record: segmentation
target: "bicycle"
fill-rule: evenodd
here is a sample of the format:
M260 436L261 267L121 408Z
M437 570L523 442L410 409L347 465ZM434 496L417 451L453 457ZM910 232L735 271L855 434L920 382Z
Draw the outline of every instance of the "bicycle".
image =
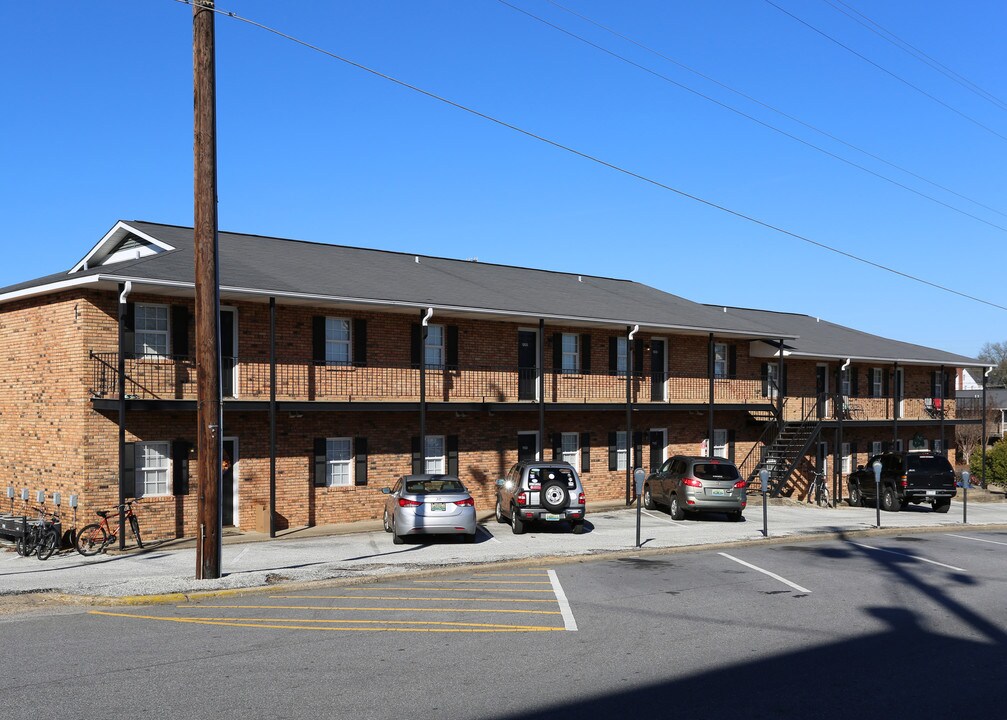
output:
M807 502L810 503L816 501L819 506L833 507L831 495L826 480L826 472L814 471L813 478L807 497Z
M60 523L59 514L55 512L49 513L44 506L36 508L38 515L38 520L26 522L25 531L15 542L15 549L18 554L24 557L28 557L34 554L42 561L47 560L59 546L60 540Z
M113 530L109 524L109 511L99 510L94 513L101 518L100 522L87 525L78 532L74 543L76 551L84 556L92 556L104 551L108 546L117 539L119 532L123 530L121 523L117 524ZM132 507L136 501L130 500L123 504L115 506L114 511L117 515L120 510L124 510L126 520L139 548L143 548L138 519Z

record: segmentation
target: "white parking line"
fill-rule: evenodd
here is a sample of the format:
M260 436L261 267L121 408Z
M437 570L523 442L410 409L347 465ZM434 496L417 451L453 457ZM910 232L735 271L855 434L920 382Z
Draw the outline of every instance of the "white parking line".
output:
M1007 543L972 537L953 534L948 534L949 536L964 539L980 542L982 542L1004 546L1007 546Z
M230 562L232 563L236 563L248 552L249 548L246 547L240 551Z
M652 518L666 522L676 528L680 529L684 529L680 524L673 521L669 518L667 518L655 515L645 510L640 511L646 515Z
M577 631L578 628L568 601L556 574L554 570L549 569L548 573L564 622L566 631Z
M739 559L726 553L721 552L717 554L771 577L801 592L810 593L810 590L788 580L779 575Z
M896 551L879 548L858 543L850 543L856 546L877 551L884 552L914 559L923 562L951 569L960 572L969 572L965 569L920 557Z

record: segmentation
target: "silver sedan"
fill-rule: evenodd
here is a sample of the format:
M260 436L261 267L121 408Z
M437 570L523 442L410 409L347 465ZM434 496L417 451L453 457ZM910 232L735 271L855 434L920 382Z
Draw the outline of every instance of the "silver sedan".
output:
M394 544L402 544L404 536L426 534L460 534L466 542L474 542L477 528L474 501L460 480L456 476L433 474L402 476L392 488L382 488L381 492L387 495L383 516L384 531L392 533Z

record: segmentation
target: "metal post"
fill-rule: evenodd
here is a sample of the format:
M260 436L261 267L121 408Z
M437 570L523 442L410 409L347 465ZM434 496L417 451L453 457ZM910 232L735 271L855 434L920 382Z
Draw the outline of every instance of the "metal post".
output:
M425 470L426 407L426 343L428 335L428 323L433 314L433 308L427 308L420 311L421 322L420 361L420 426L419 449L421 461L421 472Z
M634 448L632 422L632 375L634 358L633 353L633 342L635 334L639 329L639 325L627 326L627 355L626 378L626 471L626 500L628 504L631 500L631 491L633 472L633 452Z
M987 378L994 368L991 365L983 375L982 388L982 398L981 453L981 476L980 481L983 488L988 487L985 473L986 459L986 450L988 441L986 420L987 416Z
M940 430L941 451L947 456L947 450L945 446L945 382L946 374L945 366L941 364L940 369L939 383L940 385L940 397L941 401L939 410Z
M892 403L893 425L893 443L892 452L896 451L897 447L898 436L899 402L900 392L898 380L898 362L895 362L892 380Z
M970 483L971 474L967 471L963 471L961 475L963 491L963 524L967 524L967 503L968 491Z
M540 318L539 322L538 345L538 394L539 428L538 443L540 447L544 443L545 433L545 352L544 348L545 338L544 332L545 326L545 320ZM536 459L542 459L537 456Z
M881 505L880 492L880 477L882 469L882 465L881 462L876 460L872 465L872 469L875 477L876 489L875 501L877 518L876 527L881 529L881 518L880 509Z
M777 380L777 391L779 410L778 409L779 423L781 427L784 421L784 385L783 381L784 365L784 341L781 337L779 341L779 354Z
M767 489L769 474L768 470L762 469L759 473L761 485L763 509L763 529L764 537L768 538L768 508Z
M131 289L131 283L119 284L118 327L118 376L117 380L118 402L118 485L119 527L124 529L119 533L118 543L120 551L125 549L125 512L123 506L125 502L125 434L126 401L125 394L125 323L127 307L126 299Z
M641 538L641 506L642 486L645 480L646 474L642 468L636 468L634 473L636 500L636 547L642 547Z
M269 538L275 538L276 534L275 522L276 508L276 346L275 342L276 320L276 308L275 297L269 297L269 334L270 356L270 398L269 403L270 447L269 507Z
M707 456L713 456L714 432L714 407L715 385L714 379L715 369L715 359L714 354L715 350L714 337L713 333L710 333L708 343L708 366L709 386L708 429Z

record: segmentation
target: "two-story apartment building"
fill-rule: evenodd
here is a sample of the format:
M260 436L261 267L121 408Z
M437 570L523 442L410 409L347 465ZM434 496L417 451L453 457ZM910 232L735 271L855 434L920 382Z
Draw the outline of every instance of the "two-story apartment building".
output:
M383 488L410 471L459 474L483 509L492 507L495 483L519 457L558 457L579 467L590 500L629 498L632 467L652 468L674 453L711 453L734 459L748 476L767 465L774 492L804 494L810 466L828 469L836 482L859 462L888 447L945 449L956 421L949 377L974 359L870 335L802 315L702 305L631 281L231 233L219 233L224 470L224 524L248 528L253 509L274 500L277 528L379 518ZM0 289L0 458L8 486L79 494L82 513L115 504L119 492L144 499L144 526L155 537L191 536L196 525L195 392L192 229L144 222L119 222L68 271ZM119 477L120 407L127 470ZM786 448L779 439L784 431L801 442Z

